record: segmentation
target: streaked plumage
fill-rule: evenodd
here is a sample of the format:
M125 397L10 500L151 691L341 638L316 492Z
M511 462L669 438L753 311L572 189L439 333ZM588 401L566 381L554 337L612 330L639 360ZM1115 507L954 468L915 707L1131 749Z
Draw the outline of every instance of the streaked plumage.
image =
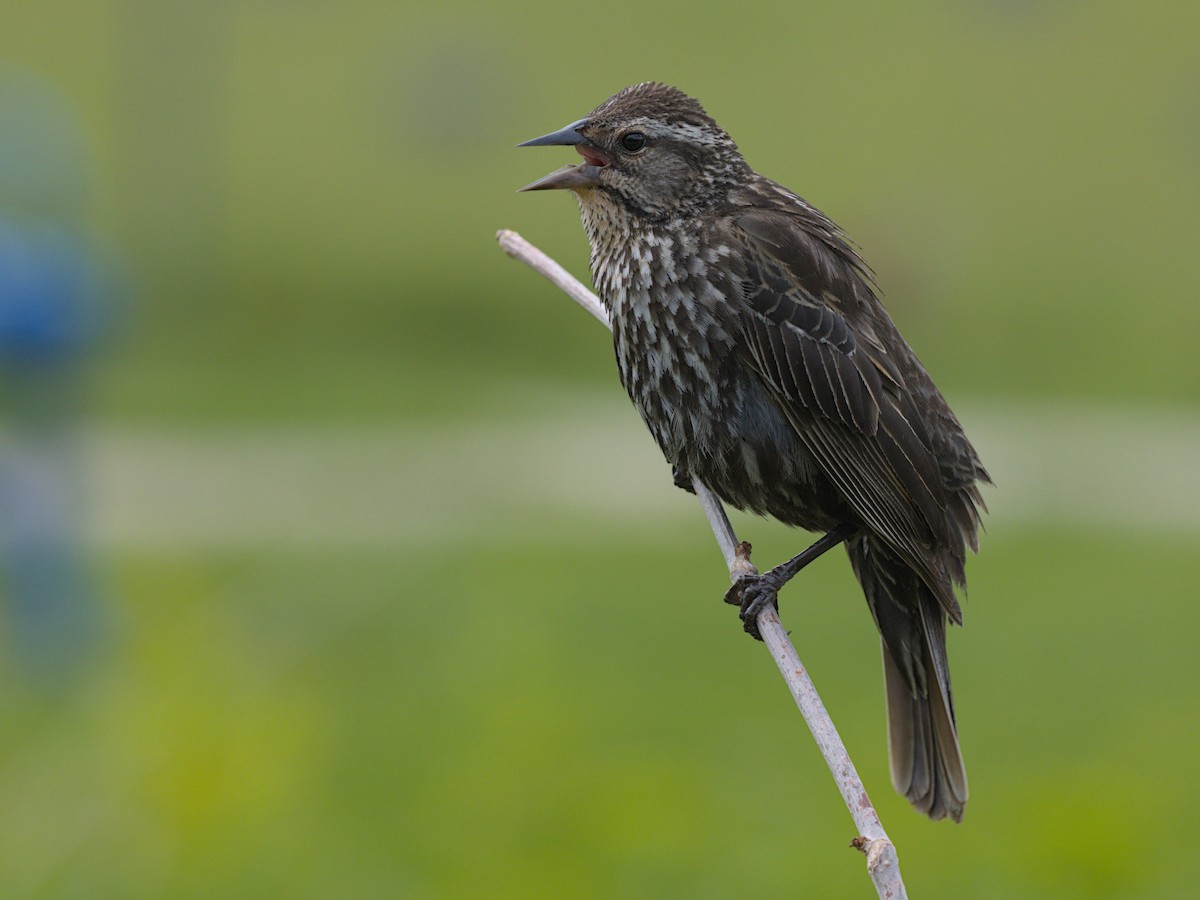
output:
M552 173L528 189L569 188L576 193L589 242L594 283L612 318L620 379L669 462L681 473L697 475L728 503L807 530L827 532L849 523L857 528L846 547L882 637L893 779L898 790L932 818L961 818L968 787L957 742L944 637L945 619L962 624L954 587L965 585L965 549L975 549L982 500L976 483L989 479L958 421L878 300L871 274L835 224L797 195L751 170L728 135L686 94L665 85L647 82L621 91L577 123L530 144L572 144L585 161Z

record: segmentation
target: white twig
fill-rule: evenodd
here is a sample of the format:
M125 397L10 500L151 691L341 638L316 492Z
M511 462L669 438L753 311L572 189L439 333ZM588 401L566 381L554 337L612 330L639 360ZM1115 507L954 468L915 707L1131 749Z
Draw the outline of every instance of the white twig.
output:
M880 897L901 900L907 896L901 876L896 850L886 833L839 735L773 606L769 604L756 619L760 633L789 689L833 776L859 833L850 845L866 854L868 871ZM595 295L557 263L514 231L501 229L496 236L504 252L546 277L611 330L611 323L603 306ZM749 559L749 545L739 543L720 501L712 491L698 479L693 479L693 486L729 569L731 580L757 571Z
M497 234L497 239L502 249L510 256L526 264L545 277L610 330L612 326L607 313L598 297L554 260L514 231L510 230L499 230Z

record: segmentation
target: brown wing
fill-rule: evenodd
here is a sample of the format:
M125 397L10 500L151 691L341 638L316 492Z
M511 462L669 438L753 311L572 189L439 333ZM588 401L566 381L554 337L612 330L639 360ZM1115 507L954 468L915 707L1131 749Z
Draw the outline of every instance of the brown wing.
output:
M732 223L745 260L742 282L744 336L743 351L826 476L868 526L919 573L955 622L962 618L943 556L963 556L961 535L953 534L947 516L947 493L928 429L914 404L908 372L917 364L874 296L856 255L819 214L806 208L801 213L757 208L741 212Z

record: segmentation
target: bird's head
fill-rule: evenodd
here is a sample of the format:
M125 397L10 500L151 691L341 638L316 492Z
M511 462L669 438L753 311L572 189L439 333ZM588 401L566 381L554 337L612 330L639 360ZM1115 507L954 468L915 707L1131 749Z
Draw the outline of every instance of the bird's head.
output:
M634 215L656 220L699 211L724 195L730 186L748 170L731 137L708 116L697 101L673 87L649 81L623 89L585 117L557 131L526 142L518 146L573 145L584 161L556 171L520 190L573 189L586 204L593 191L604 193Z

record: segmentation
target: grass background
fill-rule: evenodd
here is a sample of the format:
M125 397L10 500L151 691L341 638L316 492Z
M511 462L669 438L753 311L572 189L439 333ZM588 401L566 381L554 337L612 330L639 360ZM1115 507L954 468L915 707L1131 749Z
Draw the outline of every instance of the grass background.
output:
M82 444L93 503L86 512L107 641L70 682L51 689L28 675L12 647L0 662L0 884L6 896L868 896L850 824L769 660L718 602L725 575L699 512L675 489L616 386L608 341L596 325L494 247L494 230L514 227L582 275L587 247L568 199L512 193L564 161L561 153L511 147L577 118L626 83L665 79L700 97L757 166L831 213L864 248L903 330L969 424L978 419L999 488L952 658L973 802L960 828L920 820L889 789L876 638L844 558L832 553L786 595L785 618L898 846L909 890L928 897L1189 896L1193 886L1185 836L1196 827L1200 528L1194 515L1200 311L1194 254L1200 211L1200 18L1193 3L920 2L907 4L513 4L48 2L0 11L0 87L50 92L75 113L64 171L77 173L82 222L121 274L120 310L87 374L87 434L115 437ZM761 561L789 556L802 536L739 517ZM1079 469L1080 498L1122 497L1114 513L1052 500L1058 470ZM1183 437L1160 451L1142 426L1161 415L1181 424ZM401 435L395 456L341 454L376 434ZM1044 463L1045 497L1004 505ZM297 452L321 461L315 475L288 477ZM0 208L8 218L36 217L15 192ZM1073 442L1076 409L1101 423ZM585 423L624 423L596 441ZM578 423L586 447L559 440ZM377 519L356 515L375 496Z

